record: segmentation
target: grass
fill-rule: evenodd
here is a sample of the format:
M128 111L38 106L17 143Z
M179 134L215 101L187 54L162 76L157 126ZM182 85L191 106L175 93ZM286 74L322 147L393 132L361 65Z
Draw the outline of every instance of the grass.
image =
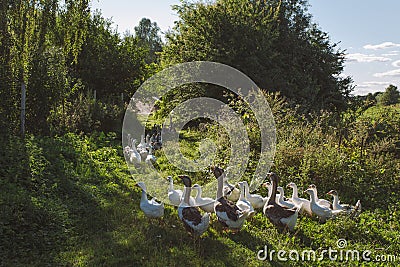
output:
M318 261L313 263L292 261L280 262L275 256L273 262L257 260L257 252L266 246L270 249L289 251L295 249L300 251L311 249L319 251L329 247L336 248L337 239L344 238L348 241L347 249L371 250L373 254L400 254L400 227L398 206L364 211L358 219L337 218L321 225L315 219L300 217L295 234L279 233L260 212L243 226L243 230L236 234L222 231L214 216L209 229L201 239L194 240L187 234L178 218L175 208L167 205L164 218L160 221L147 219L139 209L140 193L127 170L121 151L120 143L115 135L96 134L89 137L69 134L58 138L35 137L31 136L24 140L9 138L2 140L1 151L2 171L0 202L1 206L0 223L1 244L0 245L1 266L179 266L184 265L201 266L341 266L344 262ZM375 266L379 264L363 262L364 266ZM357 266L359 262L348 262Z

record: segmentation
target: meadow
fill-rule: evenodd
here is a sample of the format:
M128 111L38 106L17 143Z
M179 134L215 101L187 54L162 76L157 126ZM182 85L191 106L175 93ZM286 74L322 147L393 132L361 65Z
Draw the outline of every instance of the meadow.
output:
M279 266L387 266L398 266L391 256L400 256L399 169L399 106L380 107L374 106L352 116L351 123L346 123L341 132L325 125L330 116L320 116L312 120L299 117L281 101L270 101L277 126L278 137L277 152L272 170L280 175L284 186L292 180L304 189L311 183L316 184L321 195L333 188L338 190L342 203L354 203L357 199L361 200L363 211L358 218L339 217L321 225L315 218L300 216L294 233L280 233L259 210L254 217L247 221L239 233L224 232L214 216L207 232L199 239L193 239L185 230L178 217L175 207L166 205L165 216L160 220L152 220L146 217L139 208L140 192L128 169L122 153L121 138L117 133L68 134L50 137L28 135L23 139L16 137L2 137L0 144L1 161L0 200L0 252L1 266ZM215 124L204 130L190 128L181 133L181 146L184 154L196 159L198 142L204 137L205 130L211 138L221 131ZM295 254L286 254L287 261L278 260L276 253L271 261L258 259L256 254L267 246L268 250L302 251L313 250L317 256L316 261L296 260ZM348 243L342 250L356 250L360 252L360 261L330 260L327 254L320 260L322 250L338 249L337 241L344 238ZM183 172L170 166L161 151L157 151L157 168L164 173L175 177L176 186L182 186L175 176ZM370 262L361 259L362 251L370 250ZM196 173L193 179L201 180L205 174ZM223 148L226 138L216 138ZM219 158L217 164L225 165L224 158ZM377 256L390 262L376 262ZM266 195L265 189L261 187L258 193ZM369 133L367 142L359 142L365 137ZM247 173L243 179L249 179L251 173ZM340 138L339 132L345 133Z

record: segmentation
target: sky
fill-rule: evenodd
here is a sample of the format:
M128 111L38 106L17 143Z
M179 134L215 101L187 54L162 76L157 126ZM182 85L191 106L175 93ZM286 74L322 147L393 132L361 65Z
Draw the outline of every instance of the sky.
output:
M343 75L352 77L355 86L354 95L362 95L383 91L391 84L400 87L400 25L399 21L400 7L400 0L309 0L309 11L313 17L313 22L318 24L321 30L328 33L332 43L338 43L337 47L346 52L346 61ZM178 20L176 13L172 10L171 5L179 4L179 0L92 0L92 9L100 9L103 16L112 20L119 33L123 33L127 31L133 32L135 27L144 16L158 23L163 33L174 26L174 21Z

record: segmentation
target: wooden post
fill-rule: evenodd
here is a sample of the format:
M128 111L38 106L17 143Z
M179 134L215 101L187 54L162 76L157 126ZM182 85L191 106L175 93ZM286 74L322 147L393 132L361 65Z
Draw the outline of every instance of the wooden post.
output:
M97 95L96 90L94 90L94 102L96 102L96 99Z
M25 135L25 125L26 107L26 87L24 82L22 82L21 85L21 134L23 138Z

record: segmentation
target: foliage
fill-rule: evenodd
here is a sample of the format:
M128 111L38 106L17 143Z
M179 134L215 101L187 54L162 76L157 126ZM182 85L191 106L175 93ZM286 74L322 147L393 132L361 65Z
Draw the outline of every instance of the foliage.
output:
M1 35L0 44L1 54L0 123L4 131L16 133L19 129L20 86L26 86L27 95L26 118L27 132L48 135L54 127L61 129L66 125L55 126L54 114L65 118L73 116L76 112L67 108L82 100L83 95L96 91L101 108L106 114L87 119L89 124L81 125L72 131L88 130L91 121L99 120L102 125L106 125L109 121L106 117L120 118L120 109L124 108L128 98L141 83L158 69L152 57L155 51L150 51L147 44L141 43L139 39L129 34L122 37L111 27L112 22L103 18L99 12L91 13L88 0L74 0L62 2L51 0L44 1L2 1L0 27ZM154 40L159 40L156 24L152 24L154 28L151 33ZM81 110L79 117L83 117L91 111ZM106 127L94 128L90 130L102 129L106 130L111 129ZM119 110L112 114L116 104Z
M164 218L160 221L149 220L139 209L140 193L128 172L122 154L120 143L115 134L94 133L90 136L70 134L53 138L28 136L25 140L13 137L3 138L0 143L0 162L3 167L0 171L0 175L5 178L0 180L0 231L3 241L0 245L0 256L3 265L47 265L92 266L96 265L119 266L175 266L182 263L194 266L267 266L279 264L275 255L273 262L257 260L257 252L266 246L271 250L314 250L318 252L329 247L337 248L336 242L340 238L345 238L349 244L345 249L372 250L372 256L386 254L396 255L400 252L398 195L387 193L391 203L380 201L379 192L390 189L394 181L386 178L396 174L396 167L387 164L385 172L378 174L380 179L369 178L375 163L367 159L362 167L357 155L347 159L343 158L348 152L338 153L337 148L329 145L331 139L321 141L323 135L318 129L308 137L302 133L308 127L293 121L297 125L292 137L287 133L280 132L280 141L275 168L284 179L282 184L290 179L303 186L311 182L317 183L321 195L326 189L336 188L340 193L342 203L361 198L363 209L361 216L353 220L342 216L321 225L312 218L300 217L295 234L279 233L259 211L237 234L221 231L217 221L213 218L210 228L200 240L194 240L188 235L178 217L176 209L167 205ZM189 157L196 157L193 142L205 137L194 129L182 132L182 150ZM285 264L289 266L342 266L343 261L329 261L326 257L323 261L307 262L288 260ZM368 179L369 191L364 194L357 190L364 185L363 179ZM323 175L336 173L345 175L341 181ZM172 169L165 169L166 174L175 176L181 171ZM303 142L305 148L301 152L295 142ZM167 163L157 162L162 168L169 168ZM399 162L391 159L392 164L398 167ZM328 146L320 145L320 142L327 142ZM291 161L300 162L296 167ZM297 149L298 153L286 153ZM371 263L364 262L368 266L375 266ZM344 189L351 188L351 193Z
M158 53L162 51L162 41L160 35L160 29L156 22L151 22L151 20L147 18L142 18L138 26L134 27L135 33L135 37L139 38L140 47L146 47L149 51L147 59L147 63L158 62Z
M379 96L378 101L379 104L382 105L386 106L399 103L400 99L400 92L399 92L397 87L393 85L389 85L386 89L384 93Z
M279 91L296 104L301 104L303 110L343 110L346 105L346 98L351 90L350 78L340 78L339 74L343 71L343 51L337 50L336 45L330 43L328 35L311 22L311 16L307 11L307 1L300 0L292 1L267 1L222 0L210 3L182 1L181 5L173 6L180 18L173 30L166 35L167 41L162 54L163 64L167 65L179 62L205 60L225 63L242 71L255 81L258 86L267 91Z

